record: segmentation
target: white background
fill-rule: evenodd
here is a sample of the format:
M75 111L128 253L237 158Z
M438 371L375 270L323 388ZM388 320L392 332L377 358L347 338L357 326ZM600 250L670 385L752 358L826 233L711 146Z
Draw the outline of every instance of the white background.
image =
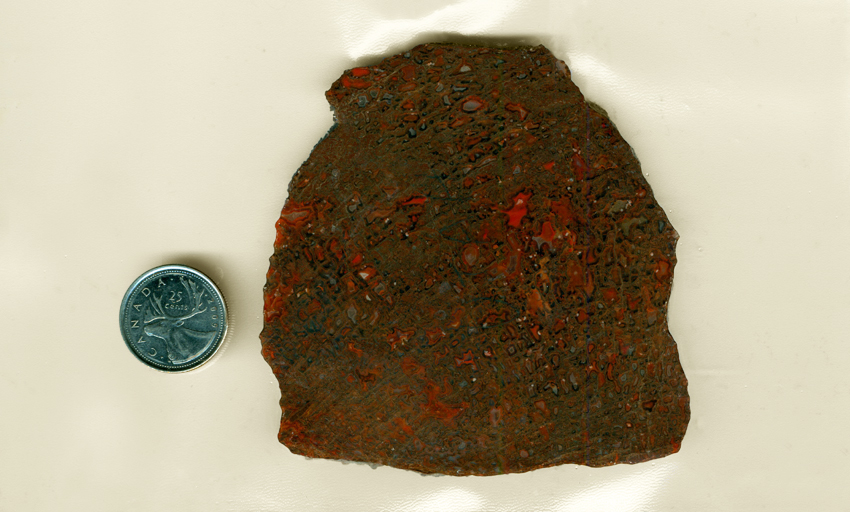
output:
M301 511L314 510L429 511L850 510L850 344L847 322L850 311L850 129L847 2L834 0L594 1L282 1L156 0L141 2L0 0L0 511ZM292 174L333 121L323 93L344 69L375 62L420 43L459 38L458 34L494 41L543 43L572 68L574 79L588 98L604 107L637 153L656 196L681 236L669 320L690 385L693 416L680 453L651 463L595 469L565 466L500 477L424 477L412 472L296 457L276 441L279 416L277 384L260 354L262 291L278 215ZM232 315L229 345L213 364L190 374L170 375L148 370L129 353L118 332L118 308L125 289L143 271L166 262L193 265L208 273L226 293Z

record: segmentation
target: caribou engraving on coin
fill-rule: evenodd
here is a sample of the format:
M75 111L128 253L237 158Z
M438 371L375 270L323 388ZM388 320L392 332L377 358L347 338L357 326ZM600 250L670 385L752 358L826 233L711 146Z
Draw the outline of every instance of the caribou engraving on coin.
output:
M184 362L194 355L209 343L216 334L217 329L205 330L191 329L185 322L199 314L206 312L208 307L203 302L204 290L197 287L196 283L180 275L179 280L183 287L183 291L170 291L163 304L163 294L152 292L148 298L148 302L144 317L144 331L147 335L162 339L165 344L168 359L174 363ZM188 314L180 316L173 316L187 310Z

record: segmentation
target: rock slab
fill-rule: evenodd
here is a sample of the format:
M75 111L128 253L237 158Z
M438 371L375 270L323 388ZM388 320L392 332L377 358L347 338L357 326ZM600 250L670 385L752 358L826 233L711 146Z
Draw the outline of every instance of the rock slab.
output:
M294 454L375 463L427 473L486 475L520 472L567 463L596 466L647 461L679 451L690 415L687 381L667 325L667 306L672 284L677 234L656 201L633 153L611 122L585 102L566 65L543 47L497 48L428 43L370 66L345 71L326 94L337 122L293 177L281 215L264 293L263 354L280 383L282 416L279 438Z

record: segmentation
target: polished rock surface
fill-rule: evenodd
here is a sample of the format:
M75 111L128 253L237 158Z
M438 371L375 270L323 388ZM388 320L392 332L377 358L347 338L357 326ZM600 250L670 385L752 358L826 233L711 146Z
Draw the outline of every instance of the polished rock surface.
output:
M280 381L282 417L279 439L295 453L307 456L362 461L430 473L486 475L524 471L566 463L595 466L646 461L678 451L690 417L687 382L666 323L667 304L672 283L677 235L643 177L634 153L607 118L585 102L566 66L543 47L493 48L433 44L420 46L371 66L348 70L326 94L338 122L295 174L280 218L264 295L263 355Z

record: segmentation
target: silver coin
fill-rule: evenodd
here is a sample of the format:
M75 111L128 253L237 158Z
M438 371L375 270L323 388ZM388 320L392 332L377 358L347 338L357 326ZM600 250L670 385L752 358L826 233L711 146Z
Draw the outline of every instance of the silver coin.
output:
M209 361L220 347L225 337L227 328L227 312L222 294L213 282L202 273L192 268L180 265L166 265L149 270L134 281L127 291L122 301L119 319L122 336L130 351L142 362L156 369L168 372L185 372L196 368Z

